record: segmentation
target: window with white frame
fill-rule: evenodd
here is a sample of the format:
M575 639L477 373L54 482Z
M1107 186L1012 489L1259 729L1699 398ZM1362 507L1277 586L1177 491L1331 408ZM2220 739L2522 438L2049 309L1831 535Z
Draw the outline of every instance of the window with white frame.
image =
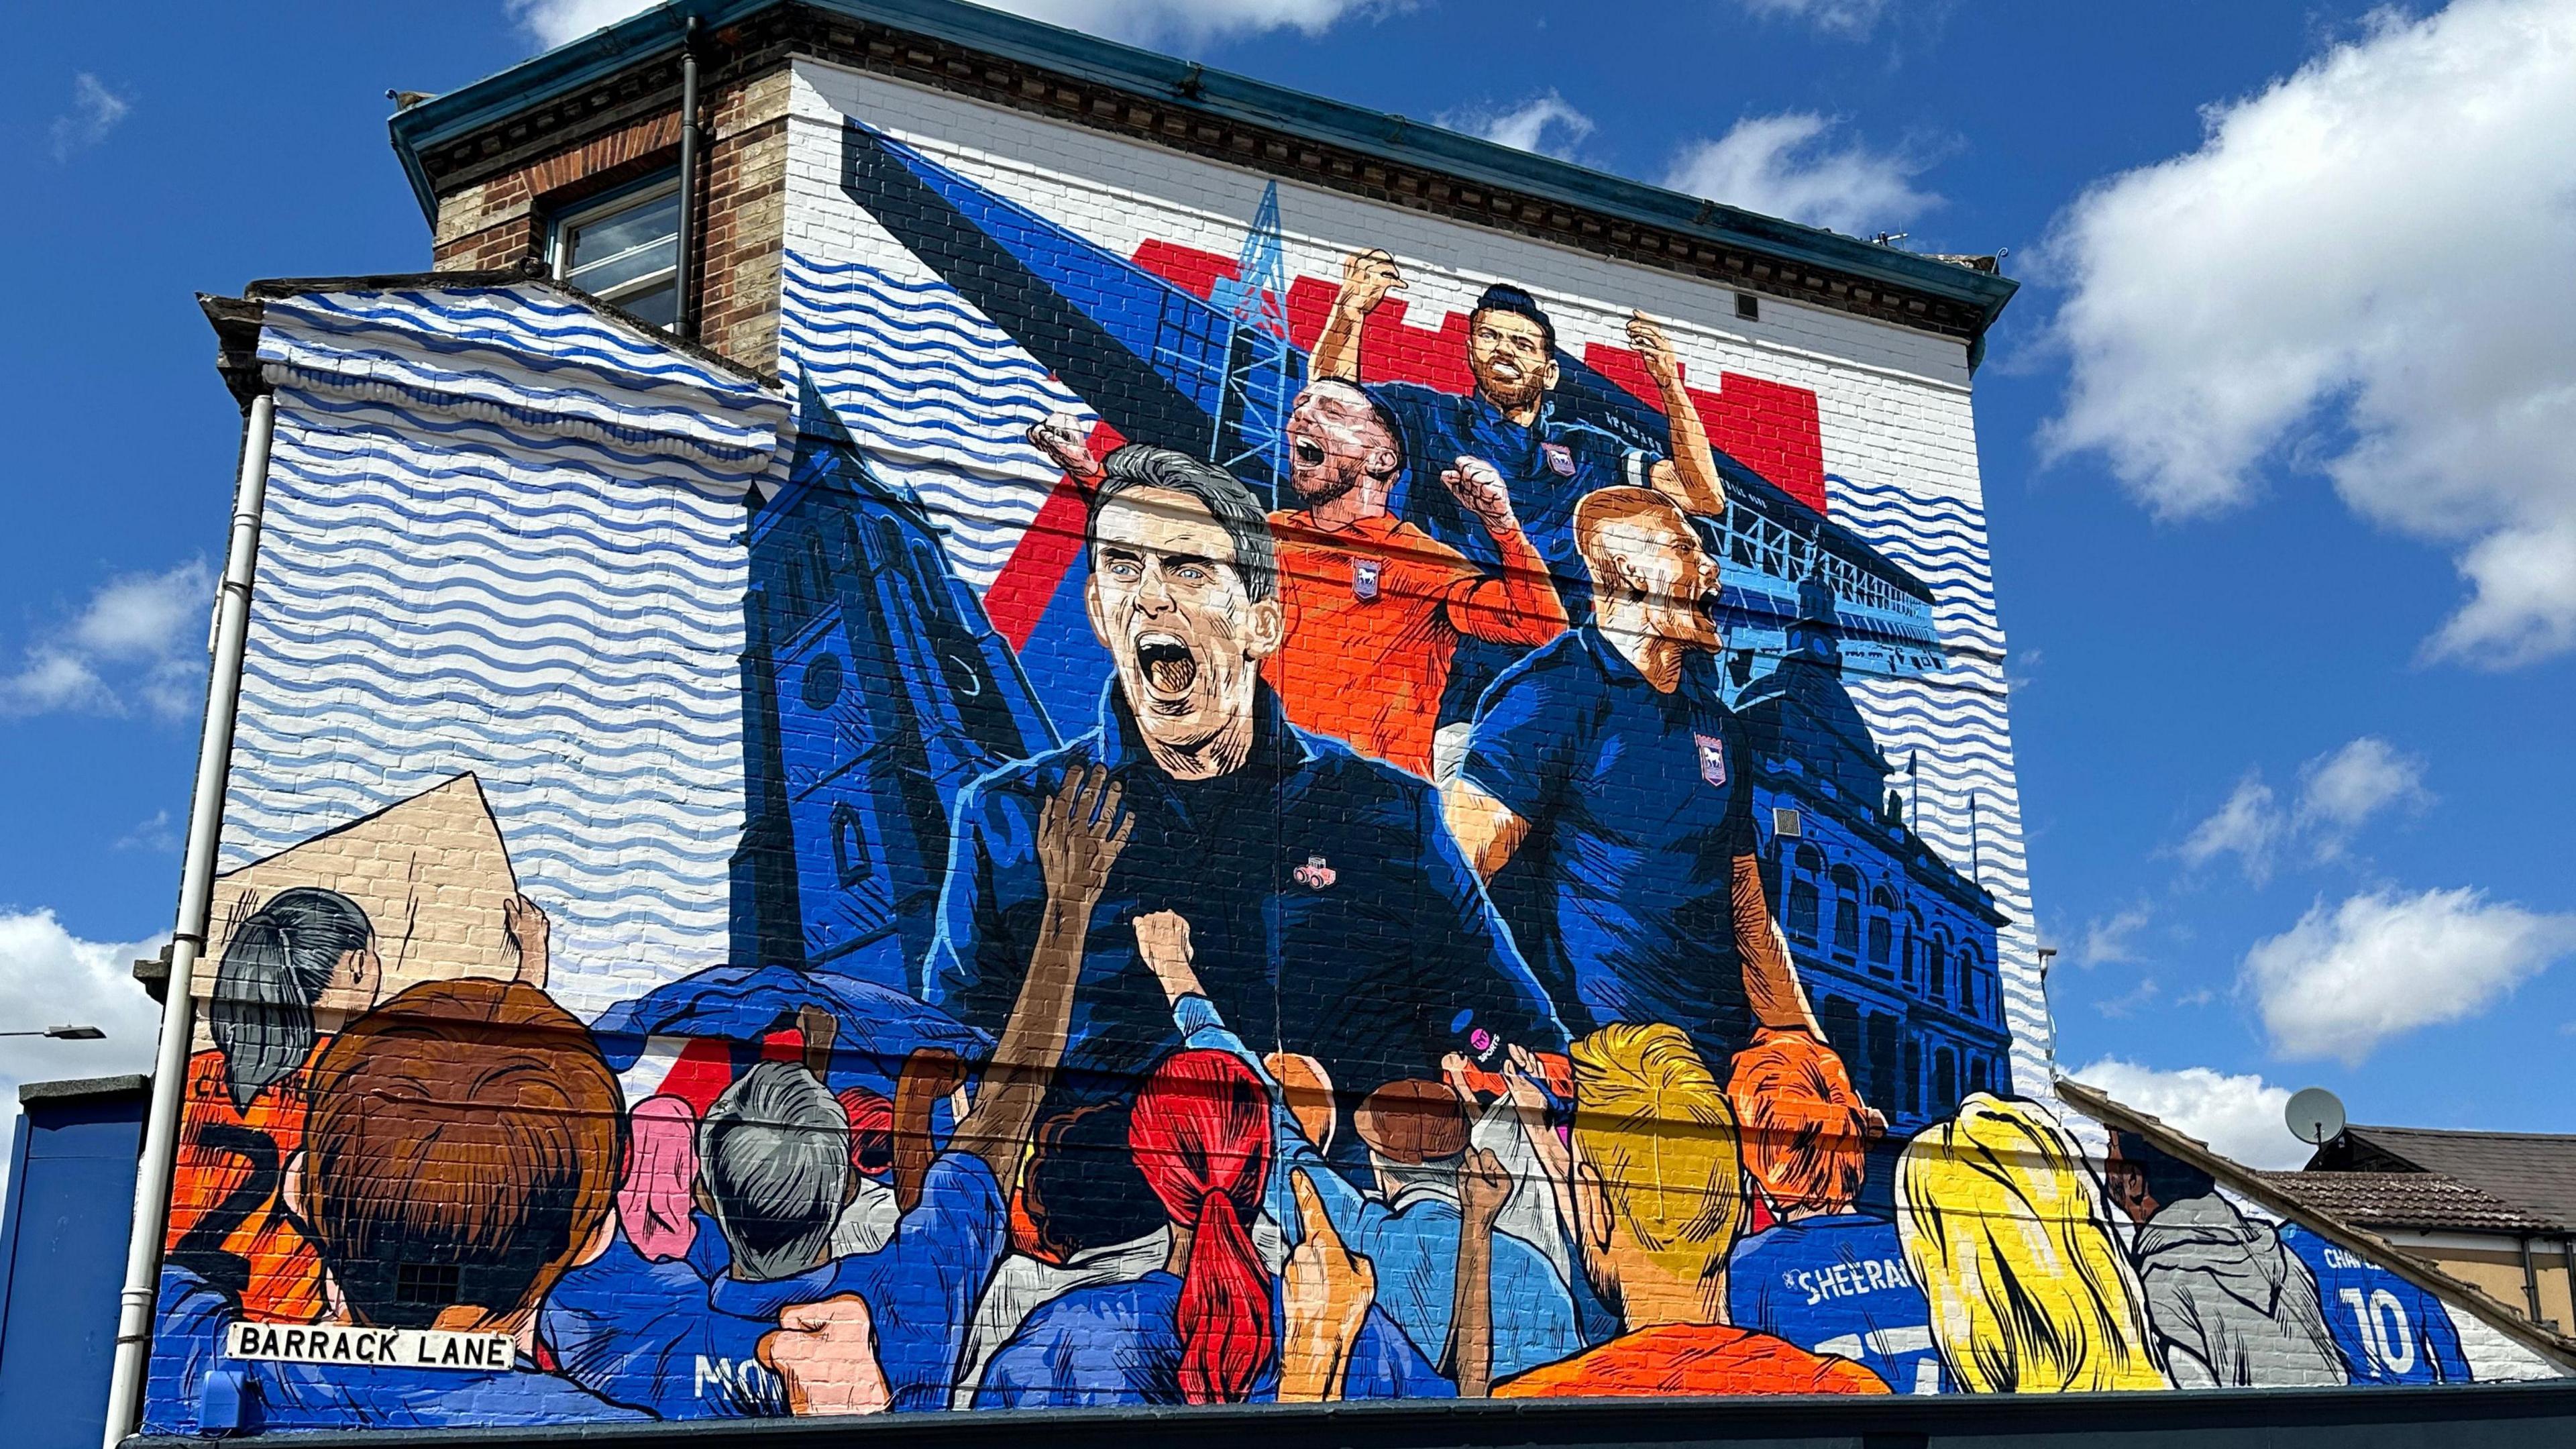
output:
M675 183L664 182L629 191L560 217L555 224L554 268L557 278L619 306L657 327L670 328L678 319L677 265L680 198Z

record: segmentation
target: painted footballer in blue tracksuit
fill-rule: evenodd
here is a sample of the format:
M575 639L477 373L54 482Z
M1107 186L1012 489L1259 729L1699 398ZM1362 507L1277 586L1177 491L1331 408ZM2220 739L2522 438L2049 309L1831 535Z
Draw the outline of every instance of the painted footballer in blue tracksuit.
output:
M1911 1278L1895 1226L1888 1221L1854 1212L1786 1221L1738 1243L1729 1264L1730 1317L1734 1325L1774 1334L1810 1351L1855 1359L1883 1379L1895 1393L1932 1394L1951 1390L1931 1336L1927 1298Z

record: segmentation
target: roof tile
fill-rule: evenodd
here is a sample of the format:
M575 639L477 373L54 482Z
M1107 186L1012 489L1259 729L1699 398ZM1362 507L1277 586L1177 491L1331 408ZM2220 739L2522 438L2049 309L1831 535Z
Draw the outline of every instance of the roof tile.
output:
M2493 1196L2471 1185L2437 1173L2292 1171L2257 1173L2266 1184L2315 1210L2361 1226L2478 1232L2566 1232L2566 1224Z

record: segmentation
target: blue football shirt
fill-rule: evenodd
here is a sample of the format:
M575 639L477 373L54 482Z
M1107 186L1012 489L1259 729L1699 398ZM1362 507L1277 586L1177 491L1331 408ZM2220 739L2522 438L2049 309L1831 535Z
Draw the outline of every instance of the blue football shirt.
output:
M1665 1022L1685 1029L1715 1071L1749 1038L1751 1024L1734 924L1733 862L1756 852L1749 761L1739 721L1723 702L1715 655L1693 654L1672 694L1660 693L1589 623L1532 653L1497 680L1474 727L1462 774L1528 824L1530 832L1491 884L1491 895L1538 978L1574 1035L1614 1022Z
M1376 384L1368 390L1399 419L1409 466L1389 500L1389 511L1459 552L1488 573L1501 569L1501 554L1491 535L1440 481L1461 455L1491 462L1504 479L1524 531L1545 558L1570 620L1579 623L1590 617L1590 576L1575 544L1572 523L1575 506L1586 494L1608 486L1648 486L1649 471L1661 455L1635 447L1599 427L1556 419L1544 403L1532 425L1515 424L1479 392L1452 395L1417 383ZM1460 640L1439 718L1442 724L1469 719L1491 681L1525 650L1470 637Z
M1810 1351L1856 1359L1899 1393L1929 1394L1947 1391L1949 1386L1932 1337L1928 1301L1911 1276L1893 1223L1853 1212L1785 1222L1738 1242L1730 1261L1729 1292L1733 1324L1771 1333Z
M2353 1384L2401 1384L2467 1383L2473 1378L2447 1307L2429 1292L2297 1225L2283 1224L2280 1240L2307 1266L2316 1279L2322 1305Z

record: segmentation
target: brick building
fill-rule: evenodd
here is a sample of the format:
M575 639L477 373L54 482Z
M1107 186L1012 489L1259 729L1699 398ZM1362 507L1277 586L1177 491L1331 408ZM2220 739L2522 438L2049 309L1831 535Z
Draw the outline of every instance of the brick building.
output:
M2055 1080L2023 846L1971 401L1986 332L2015 289L1989 258L1929 257L1779 221L946 0L684 0L398 113L392 135L430 225L431 272L269 282L205 303L251 428L206 767L221 825L190 858L204 930L180 935L155 1130L177 1157L149 1322L132 1294L115 1420L153 1433L571 1431L567 1426L903 1414L924 1433L1027 1433L1007 1412L1387 1399L1351 1436L1417 1443L1527 1434L1461 1399L1565 1397L1568 1442L1706 1435L1705 1421L1612 1398L1840 1394L1852 1407L1722 1411L1748 1435L2004 1433L2049 1392L2392 1385L2372 1402L2262 1408L2272 1426L2473 1419L2519 1433L2576 1349L2331 1217L2295 1224L2258 1181ZM2345 1342L2302 1233L2342 1254L2322 1270L2407 1299L2426 1351ZM2121 1419L2143 1436L2251 1422L2224 1397ZM1274 1410L1288 1434L1342 1436L1348 1410ZM1113 1413L1039 1432L1144 1433Z

